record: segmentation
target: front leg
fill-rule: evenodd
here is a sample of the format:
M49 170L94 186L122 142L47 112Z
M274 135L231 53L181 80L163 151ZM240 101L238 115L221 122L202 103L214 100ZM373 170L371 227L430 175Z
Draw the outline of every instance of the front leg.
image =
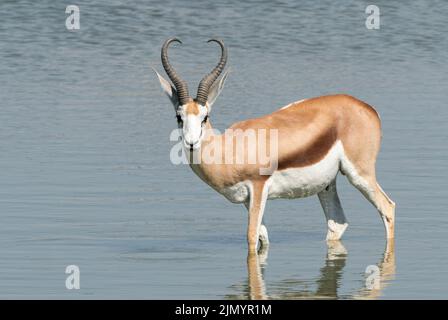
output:
M249 204L245 206L248 207L248 225L247 234L248 248L249 252L256 252L258 247L258 240L260 239L262 243L262 246L267 246L269 242L267 231L266 227L262 223L264 211L268 193L268 187L266 183L256 181L258 182L252 182L250 190L250 197Z
M265 249L269 247L269 240L268 231L263 217L262 220L259 230L259 236L258 238L260 242L260 245L261 249ZM243 204L245 205L245 206L248 211L249 214L250 210L250 207L249 200Z

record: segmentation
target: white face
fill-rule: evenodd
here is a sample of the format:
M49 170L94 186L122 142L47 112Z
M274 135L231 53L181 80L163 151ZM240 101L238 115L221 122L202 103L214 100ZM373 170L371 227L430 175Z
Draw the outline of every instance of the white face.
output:
M207 107L200 105L194 101L189 102L184 105L179 106L179 102L176 89L166 80L154 70L160 82L162 89L169 98L175 110L179 128L182 128L182 138L184 146L188 150L196 150L200 148L202 140L205 134L205 127L207 118L212 106L222 90L229 71L228 69L218 82L217 80L212 86L208 94Z
M208 111L206 107L195 103L180 106L177 110L176 115L178 122L179 128L182 128L182 138L184 145L187 150L195 150L199 149L203 138L205 133L205 126L208 116Z

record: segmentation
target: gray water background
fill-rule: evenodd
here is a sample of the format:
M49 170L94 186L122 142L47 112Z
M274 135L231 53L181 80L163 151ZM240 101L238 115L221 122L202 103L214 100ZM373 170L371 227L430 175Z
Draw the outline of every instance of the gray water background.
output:
M0 1L0 298L250 298L245 237L247 215L243 206L231 204L197 178L188 166L173 166L169 160L171 130L177 127L171 105L162 93L150 65L161 71L160 46L166 38L176 35L185 43L170 50L171 61L195 92L199 79L215 65L220 50L215 45L204 42L215 35L223 39L229 48L232 71L210 119L220 131L240 120L265 114L298 99L333 93L350 93L378 109L383 123L383 145L378 161L378 180L397 205L395 260L376 298L448 298L447 191L448 50L447 5L446 1L375 2L381 9L381 30L366 30L364 9L371 1L200 1L66 1ZM262 280L268 298L299 298L304 297L351 298L365 288L365 269L382 261L385 243L383 226L376 211L342 176L338 181L340 197L350 224L342 242L347 251L335 260L327 258L325 219L317 198L269 201L265 215L272 242ZM81 29L73 33L65 29L65 6L76 3L81 9ZM77 264L81 271L81 290L65 289L66 265Z

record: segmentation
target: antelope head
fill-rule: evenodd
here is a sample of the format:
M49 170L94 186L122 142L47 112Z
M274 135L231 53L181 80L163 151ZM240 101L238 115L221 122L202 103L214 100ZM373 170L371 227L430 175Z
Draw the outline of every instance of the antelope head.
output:
M183 81L171 65L168 58L168 47L173 42L182 43L178 38L172 38L165 41L162 47L161 54L162 64L172 84L156 72L162 88L165 93L169 98L175 109L178 126L182 131L182 139L185 147L191 151L200 148L205 132L205 127L207 123L212 106L218 96L222 90L228 73L228 69L219 81L216 80L222 72L227 61L227 51L222 40L214 39L209 40L208 42L215 42L219 44L221 48L221 56L220 60L214 69L201 80L198 87L196 98L192 99L189 94L187 83Z

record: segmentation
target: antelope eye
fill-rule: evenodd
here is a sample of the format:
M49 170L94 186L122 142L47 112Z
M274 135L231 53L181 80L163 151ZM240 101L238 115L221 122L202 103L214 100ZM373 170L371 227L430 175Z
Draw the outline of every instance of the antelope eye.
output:
M202 123L206 123L208 119L208 115L206 115L203 120Z

